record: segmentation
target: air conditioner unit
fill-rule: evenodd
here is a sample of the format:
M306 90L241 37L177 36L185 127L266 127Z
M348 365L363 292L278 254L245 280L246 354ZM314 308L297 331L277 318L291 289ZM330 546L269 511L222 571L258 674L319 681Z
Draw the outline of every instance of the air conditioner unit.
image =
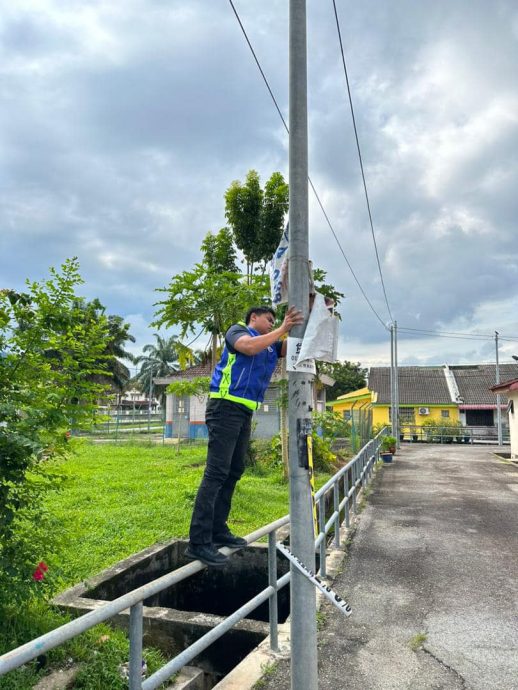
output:
M430 409L427 407L420 407L419 410L419 415L429 415L430 413Z

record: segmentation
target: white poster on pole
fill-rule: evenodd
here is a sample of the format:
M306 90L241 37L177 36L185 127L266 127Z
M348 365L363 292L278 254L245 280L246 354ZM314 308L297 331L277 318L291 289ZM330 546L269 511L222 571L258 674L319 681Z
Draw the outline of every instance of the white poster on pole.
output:
M289 224L287 224L282 236L278 247L271 261L270 268L270 277L272 306L275 308L280 305L288 302L288 265L289 243Z
M287 342L286 365L287 371L305 372L311 374L316 374L316 368L315 361L311 359L307 359L297 365L302 345L302 338L288 337Z

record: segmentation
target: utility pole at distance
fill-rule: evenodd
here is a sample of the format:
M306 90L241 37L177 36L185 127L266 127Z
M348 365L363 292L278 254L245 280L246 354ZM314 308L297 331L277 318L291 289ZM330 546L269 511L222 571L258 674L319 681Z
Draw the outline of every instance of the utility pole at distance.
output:
M303 338L309 312L308 183L307 85L306 0L290 0L289 53L289 249L289 304L301 309L305 323L292 329L290 337ZM290 500L290 549L310 570L315 571L315 553L311 496L308 472L300 456L305 439L304 435L311 428L313 374L290 371L288 377ZM316 690L318 686L317 669L316 613L316 594L314 586L299 570L291 566L291 690Z

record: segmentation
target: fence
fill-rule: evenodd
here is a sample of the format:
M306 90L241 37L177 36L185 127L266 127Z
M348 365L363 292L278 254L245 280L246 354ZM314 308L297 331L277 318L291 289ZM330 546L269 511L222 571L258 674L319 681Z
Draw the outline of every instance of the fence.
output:
M438 443L444 443L489 444L498 445L498 431L497 427L464 426L430 425L423 426L402 424L400 430L400 440L404 441ZM509 427L503 427L503 444L510 444Z
M163 440L164 434L164 416L162 412L153 412L147 409L130 408L126 409L118 408L99 415L98 422L94 424L88 429L72 430L74 436L86 437L95 441L121 443L138 440L154 442Z
M158 687L265 601L269 600L270 645L273 650L278 650L277 592L290 582L290 571L277 580L277 530L289 523L288 515L261 528L247 536L248 545L268 535L268 586L240 608L145 680L142 679L143 627L143 601L193 575L206 567L199 561L193 562L136 589L0 657L0 677L129 608L130 612L129 635L130 639L129 690L152 690ZM378 456L385 429L370 441L315 494L315 501L318 506L318 519L319 531L314 544L320 555L320 576L326 577L326 536L333 530L334 546L340 546L340 529L342 513L346 527L350 524L351 512L357 512L357 495L371 477ZM332 504L332 511L326 522L326 504ZM232 549L224 548L223 553L232 554Z

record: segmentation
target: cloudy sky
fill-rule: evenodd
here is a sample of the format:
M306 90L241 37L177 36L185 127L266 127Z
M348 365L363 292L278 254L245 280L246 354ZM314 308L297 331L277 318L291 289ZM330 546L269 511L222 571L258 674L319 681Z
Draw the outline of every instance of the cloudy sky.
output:
M122 314L132 325L137 350L152 339L155 290L200 259L199 247L204 235L225 225L223 194L230 183L254 167L265 181L275 169L287 176L288 139L227 0L21 0L3 5L0 15L0 287L22 287L25 278L40 279L70 256L79 257L86 297L99 297L111 313ZM495 329L511 339L501 341L501 362L518 353L518 6L515 0L363 0L337 0L337 5L379 252L391 311L401 327L436 331L492 334ZM380 282L366 208L331 0L308 2L308 71L310 174L349 261L382 322L390 321ZM310 251L314 264L328 271L328 280L345 294L339 355L369 365L388 363L388 335L360 292L314 199L310 197ZM235 0L236 7L284 114L288 112L288 0ZM493 360L495 342L400 333L399 363L457 363Z

